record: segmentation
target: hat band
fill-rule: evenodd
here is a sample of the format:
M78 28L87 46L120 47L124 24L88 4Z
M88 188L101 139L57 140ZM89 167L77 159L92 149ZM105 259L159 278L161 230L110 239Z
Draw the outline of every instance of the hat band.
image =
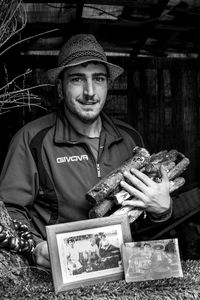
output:
M94 58L102 60L106 62L107 62L107 60L106 56L105 56L98 52L94 51L79 51L75 52L75 53L71 55L60 64L60 66L64 66L68 64L74 60L78 58L80 58L86 56L92 56Z

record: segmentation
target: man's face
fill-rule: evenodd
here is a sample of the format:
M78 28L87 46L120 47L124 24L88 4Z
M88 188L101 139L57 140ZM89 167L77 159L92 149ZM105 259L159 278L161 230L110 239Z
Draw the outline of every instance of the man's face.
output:
M95 245L95 239L92 238L90 241L92 246Z
M76 242L73 241L69 241L69 245L73 248L74 247L74 243Z
M91 123L95 121L98 117L105 103L107 95L108 87L108 83L106 67L102 64L89 63L85 66L83 65L67 68L64 71L62 84L60 80L59 84L62 85L62 95L64 99L64 102L67 108L75 117L80 119L83 123Z

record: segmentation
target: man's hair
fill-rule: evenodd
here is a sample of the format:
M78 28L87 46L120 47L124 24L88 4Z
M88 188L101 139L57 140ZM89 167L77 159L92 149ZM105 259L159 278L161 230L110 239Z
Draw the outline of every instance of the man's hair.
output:
M75 239L74 238L70 238L68 241L69 244L70 242L73 243L75 242Z

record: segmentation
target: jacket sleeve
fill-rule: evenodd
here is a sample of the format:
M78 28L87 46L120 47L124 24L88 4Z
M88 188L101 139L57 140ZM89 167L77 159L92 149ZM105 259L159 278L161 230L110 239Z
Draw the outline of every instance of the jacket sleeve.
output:
M1 172L0 181L0 200L4 202L9 213L12 219L20 221L28 226L30 231L34 236L35 241L38 242L42 239L40 235L35 230L31 223L31 219L29 215L28 209L32 204L38 192L39 187L38 180L38 174L36 166L32 155L29 146L29 139L30 141L29 133L24 130L20 130L15 136L11 142L6 159L5 160L3 168Z

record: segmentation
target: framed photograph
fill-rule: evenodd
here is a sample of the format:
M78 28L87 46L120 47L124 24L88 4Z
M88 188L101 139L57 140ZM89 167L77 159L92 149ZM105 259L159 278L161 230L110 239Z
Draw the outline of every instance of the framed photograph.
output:
M157 240L137 242L126 243L122 245L122 255L124 267L125 279L127 282L131 282L162 279L173 277L183 277L180 257L178 243L178 239L166 239L162 240Z
M67 223L46 226L47 236L54 286L56 293L62 292L66 290L97 283L103 281L110 281L124 279L124 272L121 253L121 247L123 243L132 242L130 227L127 215L121 216L112 216Z

